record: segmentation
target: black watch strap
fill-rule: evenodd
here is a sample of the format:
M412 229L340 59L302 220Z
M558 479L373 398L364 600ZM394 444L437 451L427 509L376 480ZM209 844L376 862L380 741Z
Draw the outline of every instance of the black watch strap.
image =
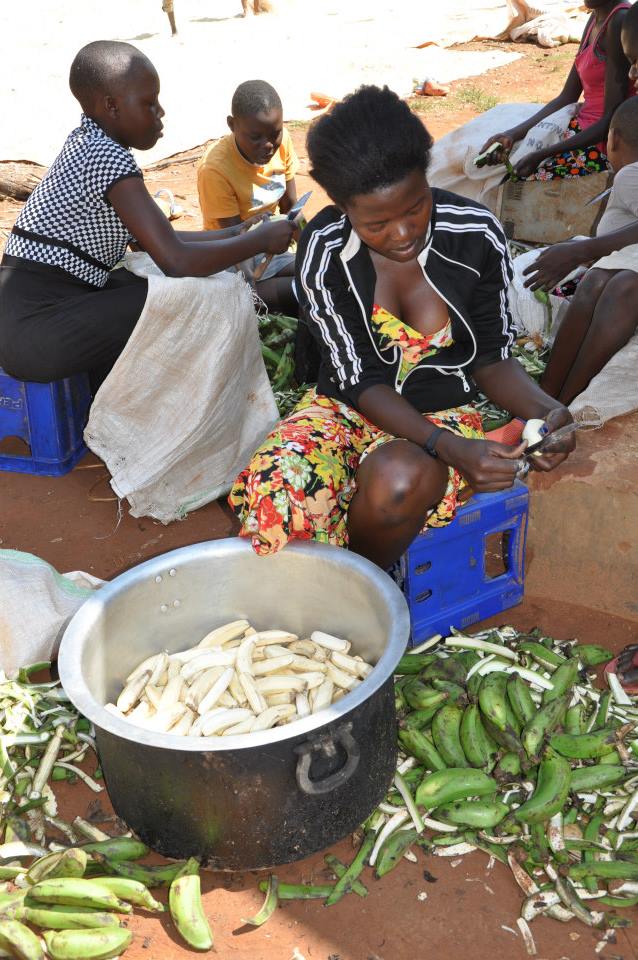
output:
M436 451L436 445L441 435L444 431L444 428L440 427L436 427L431 434L425 444L423 444L422 449L429 455L434 458L438 458L438 455Z

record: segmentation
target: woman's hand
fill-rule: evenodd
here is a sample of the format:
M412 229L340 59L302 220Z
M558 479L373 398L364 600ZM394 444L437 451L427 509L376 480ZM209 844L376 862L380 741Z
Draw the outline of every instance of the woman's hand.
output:
M263 253L276 254L284 253L288 248L292 240L295 233L295 224L287 219L269 221L256 228L254 232L256 238L258 237L261 244L260 249Z
M525 442L514 447L488 440L476 440L460 437L446 430L440 437L437 446L437 451L443 461L457 469L476 493L495 492L510 488L515 481L521 457L525 448Z
M575 269L584 264L588 264L585 241L572 240L556 244L544 250L535 261L523 271L524 275L529 278L525 282L525 287L535 290L540 289L551 291Z
M534 174L540 165L546 158L545 154L537 150L526 155L516 164L515 169L516 176L522 179L526 178Z
M486 165L497 165L503 163L503 153L509 154L513 147L515 140L512 131L505 131L505 132L494 135L488 139L479 152L481 154L486 152L493 143L500 143L503 149L495 151L486 161Z
M565 460L576 447L576 436L575 432L559 442L555 448L550 452L530 456L527 461L533 469L545 472L552 470ZM549 429L549 435L566 424L573 422L573 418L567 407L562 406L552 409L545 417L545 422Z

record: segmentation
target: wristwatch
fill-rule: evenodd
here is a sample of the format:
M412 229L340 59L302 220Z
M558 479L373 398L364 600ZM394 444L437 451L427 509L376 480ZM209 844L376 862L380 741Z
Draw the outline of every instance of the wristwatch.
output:
M436 445L439 439L440 435L444 432L444 428L440 427L436 427L431 434L422 448L427 454L436 459L438 455L436 451Z

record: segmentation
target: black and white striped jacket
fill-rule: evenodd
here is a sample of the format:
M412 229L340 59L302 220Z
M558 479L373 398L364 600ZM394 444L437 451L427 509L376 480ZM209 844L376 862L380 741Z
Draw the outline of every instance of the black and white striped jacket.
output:
M370 322L373 309L376 275L369 253L346 217L334 206L325 207L302 232L296 262L296 289L302 316L319 346L321 357L318 391L357 408L359 395L373 384L388 384L401 393L421 413L443 410L471 401L477 393L471 370L508 358L514 334L506 292L513 273L505 238L498 220L486 208L473 201L433 187L433 207L429 237L419 259L425 278L448 305L454 344L419 362L399 387L397 380L401 359L398 347L383 347Z

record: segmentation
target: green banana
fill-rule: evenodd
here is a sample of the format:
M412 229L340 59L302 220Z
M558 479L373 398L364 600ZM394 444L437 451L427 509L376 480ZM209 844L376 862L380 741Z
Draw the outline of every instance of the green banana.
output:
M486 675L482 680L479 690L478 699L482 714L498 729L505 731L508 725L506 691L508 677L507 673L495 672Z
M497 791L498 785L495 780L479 769L463 767L444 770L435 772L426 776L416 790L415 798L417 805L430 809L458 800L487 795Z
M620 756L618 752L617 747L609 753L604 755L599 759L599 763L606 765L618 765L622 763Z
M414 710L401 719L400 724L404 729L417 729L422 730L429 727L434 716L440 707L440 703L437 704L427 709Z
M467 650L456 654L456 658L462 665L467 672L477 663L481 661L481 656L474 650Z
M212 949L213 943L213 934L203 909L199 873L179 876L171 884L169 890L169 906L171 917L176 928L186 943L195 949L203 951Z
M126 861L115 861L105 857L100 857L100 862L112 873L130 879L136 880L148 887L158 887L169 886L184 866L185 861L155 866L148 866Z
M24 899L26 895L26 889L0 895L0 920L9 919L21 919L24 907L23 908Z
M453 824L481 829L489 829L501 822L510 812L509 806L497 800L485 799L481 800L462 800L449 803L437 808L433 815L436 819Z
M383 844L379 852L376 865L376 875L379 879L391 871L400 861L407 849L415 843L418 838L418 834L416 830L395 831Z
M47 906L36 901L28 901L25 905L24 919L34 926L44 929L64 930L69 929L101 928L109 926L119 926L119 920L114 913L98 912L91 908L72 907L63 905Z
M541 707L536 714L524 727L521 736L521 741L527 755L531 758L538 756L545 737L549 735L562 720L566 711L568 702L567 697L561 697Z
M549 671L553 671L565 663L566 659L560 655L549 649L541 643L529 640L518 644L517 648L517 652L526 654L542 666Z
M90 842L79 846L83 850L88 854L93 854L97 853L109 858L111 860L124 861L141 859L150 852L149 847L137 839L130 837L115 837L107 840Z
M483 723L488 734L508 752L523 753L523 749L521 741L509 723L504 730L496 726L487 716L483 715Z
M578 735L585 732L585 709L583 703L578 703L568 709L565 716L564 724L565 732L572 735Z
M398 716L399 716L409 707L403 693L403 686L400 682L396 682L395 685L394 690L395 710Z
M477 670L467 681L466 686L467 694L471 702L478 702L478 697L480 688L483 678Z
M404 751L411 756L413 756L424 764L426 768L433 771L445 769L447 765L432 742L420 730L400 730L398 736L399 741Z
M612 879L629 880L638 880L638 863L626 861L613 860L611 861L597 861L573 865L569 869L569 875L571 880L584 880L588 878L596 878L604 880Z
M571 776L571 770L569 762L561 756L550 756L543 759L540 763L536 787L531 797L513 812L515 819L521 822L536 823L547 820L562 809L569 792Z
M45 931L43 935L48 953L53 960L76 960L80 958L84 960L107 960L118 956L130 945L133 935L130 931L120 927L108 927L101 929L68 930L58 931Z
M601 695L594 721L592 726L592 730L595 731L605 727L608 722L610 709L612 701L610 691L605 691Z
M404 654L399 663L395 669L395 674L400 675L414 675L419 673L438 659L437 654L431 654L423 653L421 654Z
M403 689L403 694L409 706L416 710L426 710L439 706L447 699L448 695L444 691L436 690L431 686L424 683L416 677L409 680L405 685Z
M82 877L85 872L88 860L87 852L79 848L70 848L59 853L54 853L41 857L33 863L27 872L26 877L29 883L33 884L46 878L65 877Z
M509 702L521 728L535 715L537 708L532 698L528 687L524 680L517 674L510 676L507 682L507 694Z
M0 948L10 950L10 955L22 960L45 960L45 955L38 938L34 932L18 920L5 920L0 922Z
M614 656L612 652L602 646L591 644L579 644L573 648L573 655L577 656L585 666L595 666L606 663L612 660Z
M492 738L488 735L483 724L478 704L474 703L467 706L463 714L460 731L461 746L469 764L473 767L482 769L489 773L493 767L496 760L498 749Z
M105 889L123 901L146 908L153 911L162 912L164 908L163 904L155 900L146 886L138 881L121 877L99 877L92 881Z
M521 758L519 753L515 752L506 752L501 757L494 771L495 778L501 783L511 782L514 779L520 777L522 770Z
M603 815L598 815L591 818L583 833L583 840L590 842L599 842L601 827L604 825L605 819ZM596 892L598 885L595 877L584 878L583 882L587 890L591 893ZM592 851L587 850L583 852L583 863L593 863L596 858Z
M436 689L447 693L449 698L448 702L465 706L468 701L467 695L464 687L452 681L436 679L435 677L432 681L432 686Z
M511 705L509 698L507 695L505 700L507 729L515 734L517 737L520 736L521 730L523 725L520 722Z
M435 747L447 766L457 768L469 765L460 742L460 728L463 715L462 707L452 704L440 708L434 717L432 723L432 735Z
M545 705L565 695L570 692L578 676L578 662L575 660L569 660L559 666L553 673L551 680L553 688L544 691L542 703Z
M56 878L40 881L30 888L29 897L43 903L86 906L99 910L110 910L122 913L130 913L132 909L130 905L122 901L92 880L81 878Z
M420 674L423 680L430 681L434 679L449 680L461 685L465 685L467 671L457 655L445 659L437 658L437 662L430 665Z
M625 768L614 765L599 764L592 766L584 767L573 770L570 788L572 792L586 792L614 786L622 782L627 776Z
M560 734L552 736L550 742L551 748L563 756L575 759L592 759L601 757L615 749L616 743L616 732L614 728L604 728L595 732L576 735Z

